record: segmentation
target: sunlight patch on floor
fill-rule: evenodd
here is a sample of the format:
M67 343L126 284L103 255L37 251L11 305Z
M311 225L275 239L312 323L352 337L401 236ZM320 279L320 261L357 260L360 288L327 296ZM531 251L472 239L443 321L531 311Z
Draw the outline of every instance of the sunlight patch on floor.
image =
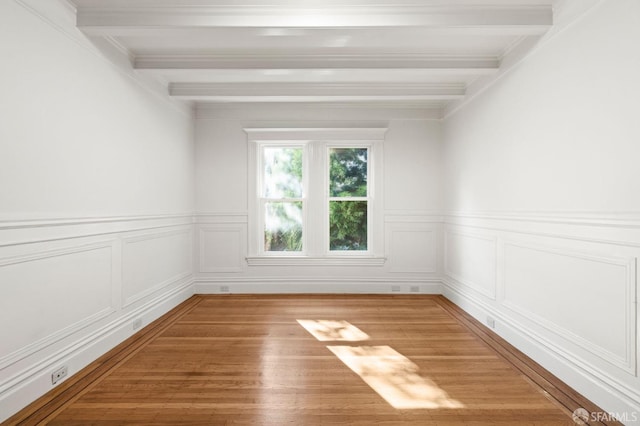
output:
M369 336L361 330L348 322L343 320L297 320L297 322L318 340L321 341L346 341L353 342L369 340Z
M463 404L453 399L434 382L419 375L419 367L406 357L399 353L389 346L327 346L337 357L392 406L397 409L425 409L448 408L464 408Z

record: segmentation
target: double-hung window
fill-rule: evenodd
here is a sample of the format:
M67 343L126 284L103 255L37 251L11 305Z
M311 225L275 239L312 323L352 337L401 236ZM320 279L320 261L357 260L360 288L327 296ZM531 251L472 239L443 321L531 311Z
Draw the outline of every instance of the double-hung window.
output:
M261 219L261 226L263 237L263 252L291 252L302 253L305 247L304 238L304 233L305 194L306 190L304 182L304 146L296 145L267 144L260 147L260 179L259 192Z
M381 205L382 188L376 184L380 179L382 129L357 129L360 133L343 129L328 131L324 129L245 129L249 135L250 160L249 169L249 264L335 264L342 264L340 259L351 259L346 262L378 264L383 263L381 213L374 208Z
M328 208L329 230L329 248L330 252L351 251L368 251L370 213L369 208L369 173L368 160L370 156L368 147L360 146L344 146L342 147L328 147L326 152L329 162L327 187L328 185L328 197L324 203Z

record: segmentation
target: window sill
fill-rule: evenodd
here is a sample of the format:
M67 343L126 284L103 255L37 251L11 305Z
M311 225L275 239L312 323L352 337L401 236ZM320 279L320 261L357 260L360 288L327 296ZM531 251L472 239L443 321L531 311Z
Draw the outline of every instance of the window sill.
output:
M297 256L265 256L247 257L246 259L249 266L383 266L386 260L384 257L362 257L350 255L341 257L319 257Z

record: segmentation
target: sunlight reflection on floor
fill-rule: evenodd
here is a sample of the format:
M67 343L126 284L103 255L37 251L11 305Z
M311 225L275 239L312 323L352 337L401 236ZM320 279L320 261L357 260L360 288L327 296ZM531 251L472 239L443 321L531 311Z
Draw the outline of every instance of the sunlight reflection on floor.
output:
M463 404L449 397L447 393L430 380L424 378L419 375L419 367L410 360L389 346L327 346L331 351L346 365L359 376L394 408L403 409L464 408Z
M452 398L434 382L419 375L419 367L406 357L389 346L327 346L337 357L392 406L397 409L425 409L448 408L463 408L464 404ZM357 327L344 320L298 320L296 321L319 341L329 341L356 342L370 340L369 336Z
M343 320L296 320L303 327L319 341L350 341L352 342L368 340L370 336L348 322Z

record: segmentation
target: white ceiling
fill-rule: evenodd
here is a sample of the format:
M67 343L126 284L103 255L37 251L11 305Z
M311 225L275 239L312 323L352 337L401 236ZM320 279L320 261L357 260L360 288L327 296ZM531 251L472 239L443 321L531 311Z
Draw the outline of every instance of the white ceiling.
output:
M337 104L417 106L442 111L453 102L458 102L466 96L468 87L480 78L497 73L510 54L530 47L552 27L555 0L70 0L76 8L77 27L98 44L115 47L126 55L136 71L162 82L171 96L204 106L248 103Z

